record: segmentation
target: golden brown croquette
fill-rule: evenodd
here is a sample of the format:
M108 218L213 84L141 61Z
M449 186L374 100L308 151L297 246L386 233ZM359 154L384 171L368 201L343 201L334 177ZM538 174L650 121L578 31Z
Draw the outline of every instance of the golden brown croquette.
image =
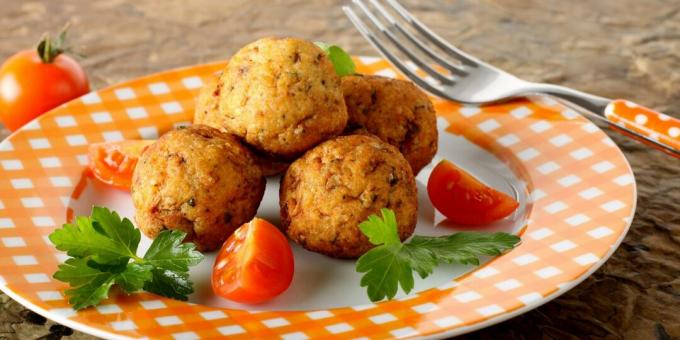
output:
M197 125L172 131L165 134L142 154L134 172L131 190L133 202L136 209L135 219L142 232L149 237L156 237L162 230L169 229L181 230L187 233L186 241L193 241L199 250L206 251L217 249L234 230L254 217L265 190L265 179L251 152L233 136L210 127Z
M339 258L356 258L371 249L372 245L358 227L369 215L379 213L381 208L390 208L396 213L400 238L404 240L413 233L417 218L417 191L414 176L408 163L397 149L373 136L363 135L352 135L334 138L319 145L291 164L281 182L280 193L281 225L290 238L306 249Z
M238 136L245 142L260 152L284 160L291 160L317 144L342 132L347 122L347 114L342 93L341 82L325 52L311 42L290 38L264 38L245 46L232 57L219 79L212 93L218 96L216 104L212 99L199 100L195 122L215 127Z
M415 175L431 161L437 151L438 137L435 110L428 96L410 82L378 76L360 75L342 77L343 91L349 117L345 134L353 134L358 129L362 129L374 135L399 149L411 166Z

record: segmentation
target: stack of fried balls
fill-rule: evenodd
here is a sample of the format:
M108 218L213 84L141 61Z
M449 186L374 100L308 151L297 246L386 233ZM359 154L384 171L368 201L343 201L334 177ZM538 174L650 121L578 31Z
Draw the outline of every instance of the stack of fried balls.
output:
M225 69L202 89L197 101L193 126L168 132L142 154L133 176L132 193L138 227L150 238L167 229L182 229L201 251L215 250L240 226L254 218L265 189L265 176L281 175L280 196L281 228L291 239L308 250L339 258L357 258L373 247L359 229L358 224L382 208L392 209L396 212L400 237L403 241L412 234L416 225L418 207L415 175L431 161L437 150L437 133L435 112L430 99L410 82L377 76L360 75L338 76L327 54L312 42L291 38L265 38L245 46L232 57Z

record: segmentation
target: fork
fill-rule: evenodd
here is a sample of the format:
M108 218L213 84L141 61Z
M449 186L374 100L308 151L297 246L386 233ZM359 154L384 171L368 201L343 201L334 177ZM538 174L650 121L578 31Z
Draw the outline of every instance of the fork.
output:
M358 30L391 64L422 88L436 96L467 104L480 104L500 102L529 95L548 95L559 99L579 109L590 117L606 123L614 130L680 159L680 120L623 99L610 99L590 94L562 86L526 81L486 63L466 53L452 45L433 32L411 14L395 0L385 0L386 6L376 0L353 0L353 5L343 6L343 11ZM416 48L411 50L405 43L406 41ZM356 13L362 13L368 23ZM405 57L399 57L394 51L398 51ZM397 14L396 18L387 8ZM441 52L436 52L434 47Z

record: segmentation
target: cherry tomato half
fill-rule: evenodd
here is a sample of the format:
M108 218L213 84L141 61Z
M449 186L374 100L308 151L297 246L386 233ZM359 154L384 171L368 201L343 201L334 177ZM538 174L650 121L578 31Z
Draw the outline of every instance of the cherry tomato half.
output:
M0 68L0 119L9 130L14 131L33 119L59 105L89 92L89 85L85 73L79 64L72 58L61 53L49 62L44 62L35 50L24 50L10 57Z
M89 145L89 167L96 179L104 183L126 190L130 189L133 173L140 156L147 147L155 141L152 140L126 140L118 142L113 142L97 143Z
M223 245L214 264L212 274L212 289L218 295L237 302L253 304L265 302L277 296L286 290L291 283L294 271L294 263L292 250L285 235L275 226L263 219L256 218L237 229L234 233Z
M518 202L506 194L489 187L452 163L444 160L435 167L429 178L427 188L429 197L434 207L450 220L458 224L473 225L484 225L507 217L520 206Z

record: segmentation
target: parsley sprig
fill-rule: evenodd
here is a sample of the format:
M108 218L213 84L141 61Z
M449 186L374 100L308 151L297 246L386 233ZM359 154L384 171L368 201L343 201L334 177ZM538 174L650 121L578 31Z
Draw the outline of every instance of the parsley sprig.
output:
M101 207L93 207L91 216L78 216L73 223L65 224L48 236L56 248L67 253L70 258L60 265L53 278L67 283L72 287L64 292L75 310L96 305L102 300L107 298L110 288L115 284L127 293L143 290L179 300L187 300L187 295L193 292L192 283L189 279L189 267L197 264L203 259L203 255L195 249L195 244L182 242L186 234L180 231L163 231L155 239L143 257L136 256L141 234L127 217L122 219L117 213Z
M333 64L335 70L338 76L342 76L351 75L355 73L355 65L350 55L346 52L340 47L336 45L330 44L323 42L315 42L315 44L323 50L329 58Z
M518 236L506 233L459 232L448 236L432 237L415 235L408 243L402 243L399 238L395 213L389 209L381 209L382 219L376 215L369 216L367 220L360 224L359 228L376 247L368 251L357 260L356 271L363 274L360 285L367 288L368 297L374 302L386 299L392 299L396 294L400 285L404 293L409 293L414 287L413 271L416 271L421 278L425 278L431 274L436 266L443 263L457 263L473 265L479 265L479 255L497 256L516 246L521 241Z

